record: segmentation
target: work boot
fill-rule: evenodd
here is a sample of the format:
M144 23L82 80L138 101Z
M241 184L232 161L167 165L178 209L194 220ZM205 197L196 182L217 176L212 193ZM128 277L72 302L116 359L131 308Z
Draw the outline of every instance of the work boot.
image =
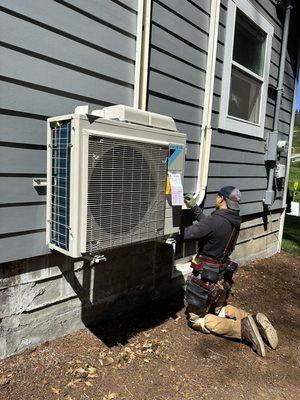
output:
M257 313L254 317L254 319L261 335L265 341L272 349L276 349L276 348L278 344L278 338L277 333L275 329L272 325L270 321L268 319L265 314L261 313Z
M261 336L254 320L252 316L247 316L241 320L241 336L242 340L244 340L250 343L251 343L253 350L260 356L265 357L265 349L263 340Z

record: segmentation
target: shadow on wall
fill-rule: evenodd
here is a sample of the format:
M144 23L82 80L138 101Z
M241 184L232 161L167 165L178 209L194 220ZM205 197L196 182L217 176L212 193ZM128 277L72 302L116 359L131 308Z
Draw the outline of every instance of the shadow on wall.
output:
M76 263L69 259L69 264L63 264L60 268L63 275L81 301L81 318L85 326L108 345L114 345L118 343L126 343L127 337L132 336L132 320L129 324L123 318L121 324L119 316L131 310L130 319L134 318L136 322L135 326L142 330L158 324L171 317L183 307L183 290L178 294L170 307L164 307L158 306L157 300L167 296L184 285L184 276L179 276L173 281L172 277L173 265L173 253L172 246L158 242L145 242L126 247L117 248L105 253L107 260L91 266L89 261L78 261L82 267L80 275L76 271ZM140 307L147 303L152 303L151 307L151 318L145 319ZM103 324L107 320L111 321Z
M55 251L50 255L0 265L0 359L19 352L25 349L73 332L85 326L110 346L124 341L138 329L143 330L160 323L176 314L183 306L183 293L177 293L175 302L172 302L172 306L162 307L163 299L158 303L158 299L166 298L185 284L182 274L172 280L173 262L173 251L171 245L157 242L145 242L126 247L117 248L105 253L107 261L91 266L90 262L79 259L74 260ZM134 327L120 315L130 312L130 321L135 320ZM148 303L146 319L141 309Z

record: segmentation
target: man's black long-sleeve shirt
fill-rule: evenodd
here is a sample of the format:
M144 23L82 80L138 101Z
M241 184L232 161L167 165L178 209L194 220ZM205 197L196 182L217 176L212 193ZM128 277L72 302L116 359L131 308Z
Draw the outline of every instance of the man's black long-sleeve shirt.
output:
M184 229L184 240L199 240L199 247L198 254L199 254L219 260L223 257L224 251L229 240L231 234L234 226L238 231L242 220L238 211L227 209L219 209L213 212L208 216L204 215L201 209L197 206L193 208L193 210L197 221L192 225Z

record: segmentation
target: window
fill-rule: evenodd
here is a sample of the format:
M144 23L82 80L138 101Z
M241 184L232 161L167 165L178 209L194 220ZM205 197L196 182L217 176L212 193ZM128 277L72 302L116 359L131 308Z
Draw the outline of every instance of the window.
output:
M271 47L271 43L273 32L273 27L248 0L229 0L228 4L228 8L223 71L220 112L219 127L229 131L239 132L248 135L263 137L267 92Z

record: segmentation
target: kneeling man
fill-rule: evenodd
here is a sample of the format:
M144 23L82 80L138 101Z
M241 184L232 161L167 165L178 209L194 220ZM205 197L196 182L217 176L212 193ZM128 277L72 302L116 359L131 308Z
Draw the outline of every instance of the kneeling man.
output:
M261 313L254 315L227 304L227 300L233 283L232 277L237 268L237 264L231 261L229 257L234 248L239 232L241 221L239 214L239 203L241 199L241 193L236 187L228 186L220 189L215 202L216 210L206 217L197 205L192 195L185 196L186 205L194 211L196 222L192 225L184 229L183 240L199 240L198 251L191 265L193 269L192 274L187 283L186 290L186 295L188 322L190 327L203 333L214 333L229 338L238 339L250 343L254 351L261 356L265 356L265 349L263 339L271 348L276 349L278 342L277 333L266 316Z

